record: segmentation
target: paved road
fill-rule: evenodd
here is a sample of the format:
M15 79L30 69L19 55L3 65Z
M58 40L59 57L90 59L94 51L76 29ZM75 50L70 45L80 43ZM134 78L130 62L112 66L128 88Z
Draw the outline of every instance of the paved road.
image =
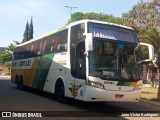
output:
M127 115L128 113L136 113L140 112L145 113L149 113L153 114L159 111L160 111L160 107L141 102L135 103L115 103L111 102L107 103L88 103L75 100L71 100L66 104L64 104L57 102L53 95L29 89L22 91L18 90L15 85L10 82L9 78L5 77L0 77L0 111L23 111L21 112L28 111L38 111L43 113L43 115L53 116L53 114L59 118L57 119L62 119L61 116L65 119L66 119L70 120L71 118L64 116L71 116L73 115L72 119L75 119L76 116L81 116L86 118L84 119L88 119L88 118L84 116L89 116L89 120L90 119L94 120L96 116L102 116L99 118L103 119L102 115L103 116L107 116L105 115L113 116L116 112L116 116L123 113L123 114ZM128 116L124 117L125 116L122 117L117 118L119 119L128 119ZM46 111L50 111L51 112L46 112ZM157 117L154 119L158 119ZM146 118L150 119L149 117ZM60 112L55 112L58 111ZM136 116L135 114L133 115ZM137 116L138 118L138 113ZM94 117L93 119L91 118Z

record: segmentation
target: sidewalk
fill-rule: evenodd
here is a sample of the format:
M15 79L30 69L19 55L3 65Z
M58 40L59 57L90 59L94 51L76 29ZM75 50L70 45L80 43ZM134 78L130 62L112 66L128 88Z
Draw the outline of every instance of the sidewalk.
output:
M7 73L2 73L1 75L0 73L0 78L11 78L11 76Z
M152 105L159 106L160 108L160 102L152 101L150 100L140 99L140 102L144 102Z
M151 87L151 85L149 84L143 84L144 87ZM158 85L155 87L158 88L160 86Z

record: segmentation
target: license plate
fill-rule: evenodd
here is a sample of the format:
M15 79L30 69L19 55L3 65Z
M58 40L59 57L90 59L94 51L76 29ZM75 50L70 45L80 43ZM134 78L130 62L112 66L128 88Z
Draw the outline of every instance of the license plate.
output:
M122 94L117 94L116 93L115 98L123 98L125 96Z

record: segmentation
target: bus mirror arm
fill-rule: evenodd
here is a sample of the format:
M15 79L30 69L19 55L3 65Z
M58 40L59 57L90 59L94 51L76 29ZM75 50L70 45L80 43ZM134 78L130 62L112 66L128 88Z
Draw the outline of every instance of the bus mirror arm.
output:
M134 51L135 61L135 62L139 63L146 62L153 62L154 65L156 65L156 61L155 63L156 59L154 56L154 48L151 44L145 43L140 42L137 46ZM135 53L139 48L140 46L144 46L148 47L148 53L149 51L148 55L149 53L149 58L144 60L142 60L138 62L137 62L136 58L136 54Z
M152 60L154 67L158 67L157 61L157 57L155 56L153 60Z
M138 44L134 50L134 53L135 63L141 63L141 61L139 62L137 62L136 55L136 51L138 50L139 44Z
M88 56L88 52L90 51L84 51L84 54L87 58Z

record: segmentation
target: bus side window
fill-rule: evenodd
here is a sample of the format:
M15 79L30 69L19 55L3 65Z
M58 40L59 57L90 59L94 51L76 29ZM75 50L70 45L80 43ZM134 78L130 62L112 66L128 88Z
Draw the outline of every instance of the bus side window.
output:
M34 48L34 45L32 45L31 48L31 54L30 52L32 58L33 56L34 58L34 50L33 52Z
M35 43L34 52L34 56L38 56L39 55L38 52L40 48L40 46L39 41L36 45Z
M26 51L27 56L25 57L30 58L31 56L31 45L30 43L27 47L27 53Z
M68 30L63 30L65 31L60 31L60 32L55 34L54 39L54 45L53 43L54 52L62 52L67 51L67 42L68 34Z
M20 59L23 59L23 48L21 46L20 51L20 57L19 55Z
M47 37L45 41L44 48L44 54L47 54L53 52L52 50L53 44L53 39L51 37Z
M27 58L27 49L25 45L24 48L24 58Z
M15 51L13 51L12 58L13 61L15 58Z
M44 55L45 51L46 43L46 39L43 43L42 51L42 55Z
M54 37L53 42L53 50L54 52L58 52L58 38L56 37Z
M40 42L38 53L38 55L41 55L42 54L43 42Z

